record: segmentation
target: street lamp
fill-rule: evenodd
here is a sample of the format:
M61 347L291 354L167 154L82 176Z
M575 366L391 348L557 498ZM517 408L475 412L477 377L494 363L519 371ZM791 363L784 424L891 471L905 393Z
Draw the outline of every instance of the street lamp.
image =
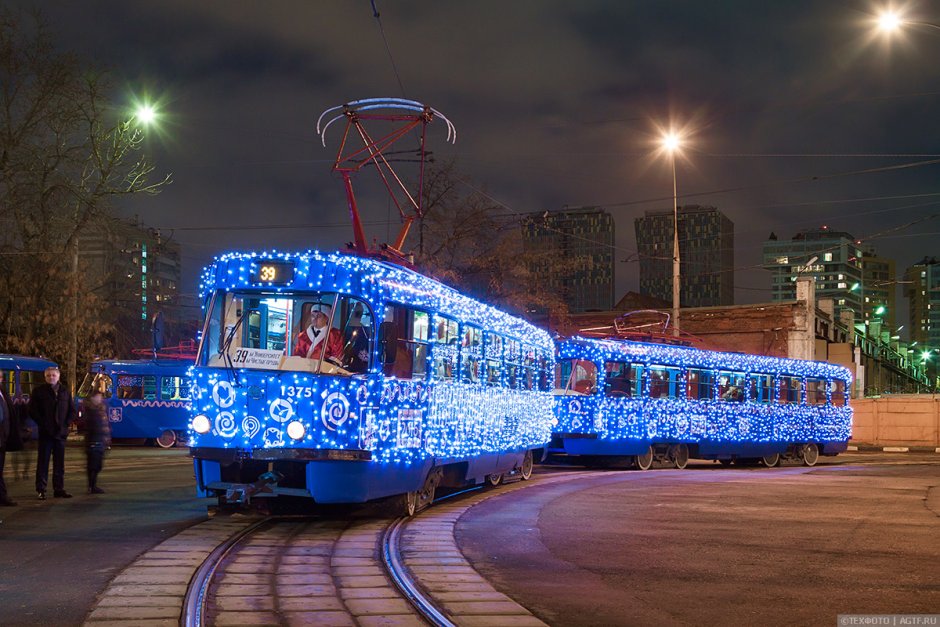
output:
M663 133L661 140L662 149L669 155L673 174L674 226L673 252L672 293L672 318L673 336L678 338L680 331L679 325L680 307L680 260L678 226L678 206L676 164L676 153L681 150L682 140L679 134L673 131Z
M154 122L156 115L156 109L151 105L140 105L135 112L135 117L140 124L147 126Z
M880 12L876 19L876 23L878 30L887 35L892 35L898 32L905 26L919 26L933 29L940 30L940 25L935 24L923 21L906 19L899 12L889 9L887 9Z

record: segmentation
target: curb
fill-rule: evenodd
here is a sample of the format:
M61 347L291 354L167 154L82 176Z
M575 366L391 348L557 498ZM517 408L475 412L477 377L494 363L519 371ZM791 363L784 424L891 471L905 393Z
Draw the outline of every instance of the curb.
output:
M910 446L885 446L863 445L849 445L846 451L853 452L878 452L901 453L936 453L940 454L940 447Z

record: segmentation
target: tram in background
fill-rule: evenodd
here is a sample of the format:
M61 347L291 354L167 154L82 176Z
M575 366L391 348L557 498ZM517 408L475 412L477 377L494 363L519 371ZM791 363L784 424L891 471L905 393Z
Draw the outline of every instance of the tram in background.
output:
M290 495L309 498L318 503L350 503L390 497L395 509L409 515L431 503L437 486L463 487L488 482L496 485L505 475L528 477L551 439L554 343L546 332L400 265L353 255L310 252L299 254L228 254L205 270L202 285L207 316L193 378L190 443L200 495L242 502L254 496Z
M852 410L847 402L852 373L842 366L826 363L702 350L686 346L640 342L630 340L575 337L558 343L555 408L557 418L550 453L574 458L587 466L600 467L628 460L641 469L648 469L656 458L684 469L690 458L718 460L724 464L776 466L783 458L795 458L812 467L820 455L835 455L846 450L851 434Z
M0 369L3 373L2 389L16 405L28 402L33 389L39 385L45 383L44 369L51 367L58 367L56 362L42 358L8 354L0 354Z
M78 399L87 398L94 389L102 392L113 439L146 439L163 448L168 448L185 443L189 420L189 398L190 386L188 372L195 358L195 346L180 345L157 353L157 358L148 360L99 360L92 363L77 394ZM79 431L83 425L83 420L79 409Z

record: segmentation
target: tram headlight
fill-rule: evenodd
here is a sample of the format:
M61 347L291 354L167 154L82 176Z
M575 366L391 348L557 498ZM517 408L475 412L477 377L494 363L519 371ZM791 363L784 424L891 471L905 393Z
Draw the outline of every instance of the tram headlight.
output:
M203 434L208 433L212 427L209 418L206 416L201 414L194 417L191 424L192 428L196 433Z
M294 420L290 422L287 426L287 433L289 437L295 440L299 440L303 438L305 434L306 430L302 422Z

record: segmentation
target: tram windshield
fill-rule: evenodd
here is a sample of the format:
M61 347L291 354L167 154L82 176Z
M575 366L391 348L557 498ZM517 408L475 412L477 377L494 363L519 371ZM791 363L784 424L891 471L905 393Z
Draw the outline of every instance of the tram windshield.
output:
M208 327L198 363L211 367L311 372L346 376L369 371L375 338L372 310L366 302L355 297L332 293L269 293L245 292L223 293L219 292L208 315Z
M77 393L78 398L87 398L95 391L101 392L104 398L110 398L112 393L111 387L111 377L103 373L97 372L91 372L86 374L84 379Z

